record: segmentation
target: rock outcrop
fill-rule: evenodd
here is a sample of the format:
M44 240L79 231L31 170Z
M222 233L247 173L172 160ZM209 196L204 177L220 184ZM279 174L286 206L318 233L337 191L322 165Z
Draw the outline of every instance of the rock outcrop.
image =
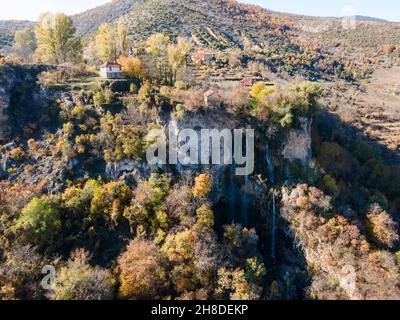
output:
M301 125L301 129L291 129L288 133L286 140L284 143L282 153L283 158L291 162L296 160L300 160L303 165L308 164L312 157L312 151L311 146L312 140L311 135L312 119L302 118L300 120Z

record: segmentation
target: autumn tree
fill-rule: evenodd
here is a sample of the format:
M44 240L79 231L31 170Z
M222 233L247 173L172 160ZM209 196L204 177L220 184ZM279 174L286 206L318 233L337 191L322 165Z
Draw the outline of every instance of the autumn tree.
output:
M38 60L42 62L59 64L67 62L75 62L80 60L82 55L82 47L81 40L77 37L74 36L76 30L74 26L71 18L62 13L57 14L45 13L40 16L39 21L35 28L35 33L38 44L38 47L35 55Z
M221 295L222 298L228 298L232 300L250 300L258 298L251 290L249 283L246 278L244 269L239 268L232 270L225 268L220 268L218 271L218 281L217 294Z
M213 183L212 184L212 179L211 175L207 174L200 174L199 176L195 178L195 184L192 190L193 194L196 198L205 198L211 192Z
M46 257L38 253L36 249L30 245L22 245L16 244L12 247L7 249L3 258L4 263L0 263L0 301L3 299L39 299L44 298L43 288L39 285L42 279L41 268L48 263Z
M223 105L236 114L241 114L245 113L250 105L251 100L248 92L245 88L237 87L239 88L234 88L225 90L221 90L221 96Z
M167 49L167 58L170 69L169 82L170 84L174 84L177 78L178 73L182 68L186 66L188 55L192 47L192 43L184 38L178 37L176 44L170 44Z
M26 28L19 30L16 31L14 38L14 43L13 48L18 55L22 58L26 59L30 59L35 51L37 47L37 43L34 31L31 27L27 27Z
M56 282L53 290L50 295L51 298L57 300L109 300L113 298L115 293L115 282L110 271L99 267L92 267L89 263L89 255L84 249L78 249L73 251L70 258L65 266L61 268L56 278Z
M128 30L127 29L126 25L121 22L119 22L116 28L116 44L117 54L119 55L123 55L127 53L129 48Z
M127 28L124 24L120 23L115 27L109 24L103 24L99 26L98 32L95 39L95 46L98 58L103 62L110 61L116 61L119 56L127 54L129 45Z
M101 61L105 62L108 61L115 61L117 57L117 50L113 33L112 33L110 25L106 24L102 24L99 28L95 39L96 47L97 54Z
M151 36L146 42L146 51L152 61L149 64L154 66L155 70L155 76L159 82L170 85L174 85L178 73L186 64L188 55L193 45L187 40L181 37L177 39L177 43L171 43L170 38L162 33L158 33Z
M36 198L34 198L28 203L22 211L21 215L16 222L14 228L26 242L32 243L42 248L50 246L54 244L61 228L60 212L52 203Z
M155 70L155 76L159 82L165 82L168 74L168 64L166 58L167 50L170 43L170 38L162 33L158 33L151 36L145 43L146 47L146 53L150 56L151 60L149 64L152 65Z
M90 213L92 218L99 217L104 217L107 221L111 221L115 224L117 224L119 218L122 216L124 207L130 201L131 195L130 189L128 187L124 186L117 182L110 182L95 189L93 193L93 197L91 200Z
M139 58L135 57L127 56L121 56L117 61L121 66L121 68L125 75L129 78L136 78L141 79L145 77L146 73L145 67L143 66L142 62Z
M214 224L214 214L212 210L206 205L204 205L202 206L196 210L197 223L198 225L210 228L213 228Z
M194 293L199 286L208 287L212 281L212 276L217 270L219 259L217 246L212 231L194 227L177 233L168 235L161 249L169 261L172 267L170 275L172 283L178 293L190 292Z
M131 241L126 250L118 259L120 287L119 292L120 296L125 299L156 299L161 297L162 292L165 288L167 283L166 278L166 271L164 265L164 260L158 248L151 242L136 238L135 240Z
M166 223L165 214L162 207L162 204L169 191L170 185L170 179L164 174L159 174L153 173L146 182L145 180L140 181L134 193L134 198L130 207L126 208L123 215L128 219L132 226L137 227L139 226L147 228L151 226L154 228L150 231L157 232L154 227L157 227Z

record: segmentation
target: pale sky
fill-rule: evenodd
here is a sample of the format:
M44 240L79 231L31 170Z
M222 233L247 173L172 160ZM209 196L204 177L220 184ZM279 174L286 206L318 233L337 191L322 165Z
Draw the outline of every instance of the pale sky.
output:
M314 0L240 0L243 2L257 4L271 10L284 12L322 16L334 16L338 17L346 15L353 15L347 13L353 13L359 15L370 16L400 22L400 0L339 0L330 1ZM111 1L109 0L0 0L0 20L8 19L25 20L36 20L41 13L46 11L55 12L64 12L68 14L74 14Z
M106 0L0 0L0 20L8 20L12 19L19 20L36 20L42 12L63 12L69 15L79 13L88 9L90 9L96 6L104 4L112 1Z

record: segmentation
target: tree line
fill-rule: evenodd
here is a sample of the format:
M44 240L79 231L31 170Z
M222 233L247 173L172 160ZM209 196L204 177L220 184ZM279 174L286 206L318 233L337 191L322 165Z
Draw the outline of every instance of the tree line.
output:
M84 46L83 41L76 34L76 29L72 19L63 13L54 14L50 13L45 13L40 16L37 25L19 30L15 33L13 49L15 55L24 61L59 65L68 63L73 64L84 63L91 66L97 66L108 61L119 61L127 77L135 77L143 79L147 76L154 78L160 83L167 84L174 84L181 69L187 64L189 53L192 48L192 42L179 36L175 43L166 35L160 33L153 35L142 44L141 49L137 49L137 53L133 58L131 44L129 40L129 31L124 23L112 24L101 24L94 38Z

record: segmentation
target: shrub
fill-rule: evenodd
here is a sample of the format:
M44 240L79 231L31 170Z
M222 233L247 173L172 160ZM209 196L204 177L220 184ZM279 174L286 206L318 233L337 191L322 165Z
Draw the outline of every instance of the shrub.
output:
M279 125L283 128L287 128L291 127L298 122L298 119L302 117L312 117L319 109L318 99L323 95L323 88L318 84L310 82L302 82L298 84L290 86L282 93L273 94L276 90L273 88L267 88L261 83L255 84L252 89L253 105L252 114L255 115L262 120L271 120Z
M246 261L246 277L249 281L250 282L255 284L259 286L263 286L264 277L266 273L266 269L264 264L256 257L251 257L253 258L248 258Z
M183 105L182 104L178 104L175 109L176 109L176 114L178 119L180 119L184 118L186 111Z
M135 83L130 83L130 93L135 94L139 91L138 90L137 87Z
M109 89L105 89L104 94L104 96L106 103L110 104L111 103L114 101L114 94L112 90L108 88Z
M253 98L257 98L262 91L266 88L266 84L263 82L258 82L254 84L253 85L251 89L251 94Z
M143 133L143 129L141 127L124 123L123 118L119 115L113 116L108 112L101 120L101 127L102 133L100 142L104 143L103 149L105 161L119 161L125 158L140 160L145 155L147 143Z
M106 103L107 101L105 96L103 92L101 91L99 91L94 94L93 99L95 105L99 106Z
M371 206L367 215L368 220L368 224L369 230L372 236L379 242L391 248L393 247L395 243L399 240L398 229L397 225L387 212L384 211L377 203Z
M162 203L169 191L170 187L170 179L164 174L160 174L152 173L148 181L149 191L150 189L149 199L153 206L156 207Z
M0 301L3 299L44 299L43 290L40 284L42 276L41 272L41 268L48 263L46 257L39 254L36 249L30 245L23 245L15 244L4 253L4 264L0 264Z
M354 176L358 168L357 163L350 153L348 152L336 143L324 142L321 147L318 157L318 164L330 174L330 175L341 178L350 179Z
M179 90L186 90L188 89L188 85L183 81L179 80L175 82L174 87Z
M53 86L63 81L62 76L60 71L44 71L39 75L38 80L41 85L48 86Z
M138 93L138 99L141 103L145 104L149 103L153 92L153 88L150 82L149 81L145 81L141 87Z
M9 158L12 160L17 161L21 161L25 159L26 158L26 154L23 148L22 147L18 147L13 149L9 152Z
M376 158L377 154L375 148L371 146L371 145L364 141L359 141L354 144L352 148L352 152L355 157L361 162L363 163L368 161L368 160Z
M66 266L62 267L57 275L54 289L50 295L52 299L59 300L109 300L114 297L115 283L111 273L107 270L99 267L92 267L89 263L89 254L81 248L73 252Z
M336 197L339 193L340 191L335 179L328 174L327 174L323 176L322 181L323 186L324 190L326 190L328 194L332 196L332 197Z
M400 266L400 251L397 251L395 254L396 263Z

